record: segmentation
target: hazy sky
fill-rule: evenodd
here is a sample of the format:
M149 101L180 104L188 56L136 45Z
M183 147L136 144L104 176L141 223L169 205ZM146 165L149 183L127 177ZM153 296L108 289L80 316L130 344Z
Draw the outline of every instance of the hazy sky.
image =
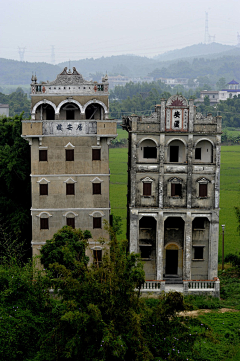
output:
M205 26L205 12L208 12L208 22L209 34L216 36L216 42L235 46L237 42L237 32L240 32L240 0L111 0L11 0L5 1L1 0L0 43L0 57L19 60L18 47L26 47L24 61L40 61L51 62L51 45L55 46L55 62L57 63L71 59L76 60L88 57L98 58L96 57L124 54L136 54L150 57L176 48L180 48L194 44L204 42Z

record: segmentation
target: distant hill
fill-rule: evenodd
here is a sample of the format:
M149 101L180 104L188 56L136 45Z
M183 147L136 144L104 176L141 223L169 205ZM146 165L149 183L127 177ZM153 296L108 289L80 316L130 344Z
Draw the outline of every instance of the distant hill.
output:
M42 62L40 63L22 62L8 59L0 58L0 85L6 85L16 84L21 85L30 84L31 80L32 73L37 74L38 81L50 80L54 80L56 76L61 70L58 65L54 65Z
M217 43L205 44L199 43L201 44L197 44L189 46L184 48L166 52L166 53L155 56L154 59L158 61L170 61L178 59L195 58L204 57L204 58L214 54L217 54L225 52L232 50L236 49L235 48L234 46L225 45Z
M72 62L77 69L85 76L87 76L91 73L100 72L104 74L107 72L114 74L122 74L126 76L146 76L147 72L148 71L143 69L150 69L154 68L156 64L156 60L145 57L138 56L134 55L118 55L120 56L103 57L96 59L91 58L87 59L84 59ZM63 67L68 66L68 62L64 62L57 65Z

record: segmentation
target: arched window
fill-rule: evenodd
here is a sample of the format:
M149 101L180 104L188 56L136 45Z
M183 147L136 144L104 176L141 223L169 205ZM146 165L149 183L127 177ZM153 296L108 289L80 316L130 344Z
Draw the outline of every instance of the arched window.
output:
M202 140L198 142L195 148L195 160L196 162L207 163L212 163L213 161L213 146L211 142L207 140Z
M104 115L104 110L102 106L101 105L96 103L91 103L93 104L89 104L86 109L85 114L86 119L96 119L100 120L104 119L103 113Z
M182 163L186 161L185 146L183 142L179 140L174 140L170 142L168 148L168 161L171 162L178 163L178 162Z

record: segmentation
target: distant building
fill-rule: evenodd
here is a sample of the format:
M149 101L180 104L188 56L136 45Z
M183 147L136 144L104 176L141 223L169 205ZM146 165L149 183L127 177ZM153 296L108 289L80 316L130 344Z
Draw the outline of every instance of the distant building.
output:
M219 92L219 100L227 100L229 98L233 98L234 96L238 96L240 93L239 83L237 82L233 79L232 81L228 83L228 89L223 89L220 91Z
M210 101L210 105L213 105L219 103L219 101L224 101L230 98L230 99L240 94L240 89L238 81L237 83L234 79L226 85L228 85L228 89L223 89L219 91L205 90L201 91L200 96L201 97L194 100L195 104L200 104L204 102L205 95L206 96L208 96Z
M200 98L196 99L195 100L195 104L198 103L200 104L205 102L204 101L205 96L208 96L210 101L210 105L214 105L218 103L219 101L219 91L206 90L202 90L200 94Z
M0 116L5 116L9 117L9 104L0 104Z

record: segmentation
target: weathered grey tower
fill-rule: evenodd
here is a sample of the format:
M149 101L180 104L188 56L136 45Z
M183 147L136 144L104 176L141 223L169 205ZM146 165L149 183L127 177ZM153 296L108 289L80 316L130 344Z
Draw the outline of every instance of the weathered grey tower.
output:
M218 261L219 200L220 164L221 117L214 117L210 114L206 117L197 112L192 100L188 101L180 95L175 95L166 100L162 99L161 104L156 106L155 113L148 117L131 116L123 119L123 128L129 132L128 167L128 235L130 251L140 253L144 262L144 268L146 275L146 280L167 280L173 278L177 280L212 280L217 277Z
M107 76L103 78L101 83L85 81L75 68L71 71L65 68L55 81L38 84L35 76L32 77L31 90L31 120L22 121L22 136L28 140L31 147L32 223L32 243L33 255L38 254L39 250L46 240L51 238L53 234L65 225L90 230L94 239L89 242L95 244L91 247L95 252L90 252L90 256L95 254L99 259L102 248L94 243L98 237L108 237L103 228L103 219L109 220L110 209L109 196L109 166L108 149L110 140L116 136L116 122L108 119L108 112L109 106L108 102L109 86Z

